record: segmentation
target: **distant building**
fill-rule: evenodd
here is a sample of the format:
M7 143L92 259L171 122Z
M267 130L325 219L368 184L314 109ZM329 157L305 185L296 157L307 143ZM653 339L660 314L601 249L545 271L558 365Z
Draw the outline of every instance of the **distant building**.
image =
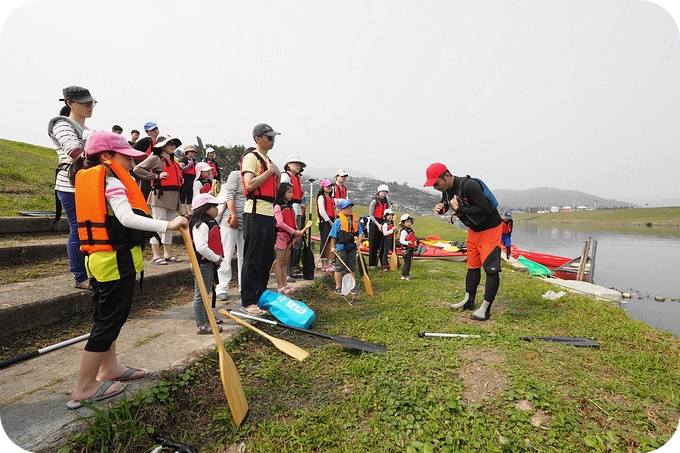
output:
M568 205L566 205L562 207L562 212L570 212L572 211L572 207Z
M559 207L555 206L552 206L550 209L551 214L552 213L556 213L560 211Z

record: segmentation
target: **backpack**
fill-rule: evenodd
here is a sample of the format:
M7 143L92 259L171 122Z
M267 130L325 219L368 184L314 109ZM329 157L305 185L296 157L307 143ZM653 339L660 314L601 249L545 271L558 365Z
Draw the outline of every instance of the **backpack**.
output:
M496 209L499 204L495 196L488 187L481 179L477 178L471 178L470 175L466 175L466 179L463 184L463 187L469 179L473 179L476 181L482 186L484 195L486 196L492 209Z

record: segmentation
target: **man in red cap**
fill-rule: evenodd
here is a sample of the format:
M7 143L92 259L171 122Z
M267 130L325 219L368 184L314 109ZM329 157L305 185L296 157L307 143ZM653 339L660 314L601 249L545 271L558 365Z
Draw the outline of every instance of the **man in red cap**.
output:
M481 183L469 176L461 177L452 175L443 163L433 163L427 169L425 187L430 186L443 193L441 200L434 208L435 214L444 214L451 208L454 214L468 229L466 241L467 245L467 271L465 287L465 298L460 302L449 306L455 309L462 308L468 310L477 309L475 301L476 291L481 279L481 266L487 274L483 304L470 316L474 320L483 321L489 319L491 306L494 301L500 283L502 219L485 194Z

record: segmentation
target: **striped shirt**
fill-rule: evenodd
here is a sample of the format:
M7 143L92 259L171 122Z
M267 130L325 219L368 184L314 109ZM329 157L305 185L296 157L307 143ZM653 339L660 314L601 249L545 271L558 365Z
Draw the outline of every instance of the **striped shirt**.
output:
M71 123L65 120L56 120L53 125L50 136L57 147L56 151L58 155L59 163L59 167L67 167L57 172L54 189L58 191L65 192L74 193L74 188L69 179L67 166L69 166L73 161L69 154L78 149L84 149L86 140L93 131L87 129L83 130L76 122ZM79 130L75 130L73 124L77 125Z

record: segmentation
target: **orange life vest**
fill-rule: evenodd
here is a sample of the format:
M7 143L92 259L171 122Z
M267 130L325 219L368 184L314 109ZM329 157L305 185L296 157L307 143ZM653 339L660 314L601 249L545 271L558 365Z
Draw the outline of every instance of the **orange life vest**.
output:
M337 234L337 243L340 243L346 246L353 245L354 243L354 238L358 236L359 225L358 220L358 216L355 214L351 214L351 220L344 214L340 212L339 217L341 223L340 228Z
M260 199L274 203L276 197L277 187L275 174L271 174L265 182L251 192L247 191L245 180L243 180L243 171L241 173L244 189L244 193L246 197L254 200L256 199ZM261 168L259 173L262 174L266 172L268 168L267 162L265 160L257 151L249 151L256 156L260 163ZM243 160L248 153L245 153L241 159L241 169ZM268 157L266 159L270 161Z
M149 209L146 201L136 182L129 173L120 165L110 160L91 168L82 170L77 173L75 180L76 191L75 196L77 222L79 238L81 242L80 250L87 254L103 251L130 250L135 246L143 244L149 236L149 233L130 229L123 226L115 216L108 213L105 194L106 169L110 169L123 184L127 190L128 199L132 208L135 213L149 217Z

